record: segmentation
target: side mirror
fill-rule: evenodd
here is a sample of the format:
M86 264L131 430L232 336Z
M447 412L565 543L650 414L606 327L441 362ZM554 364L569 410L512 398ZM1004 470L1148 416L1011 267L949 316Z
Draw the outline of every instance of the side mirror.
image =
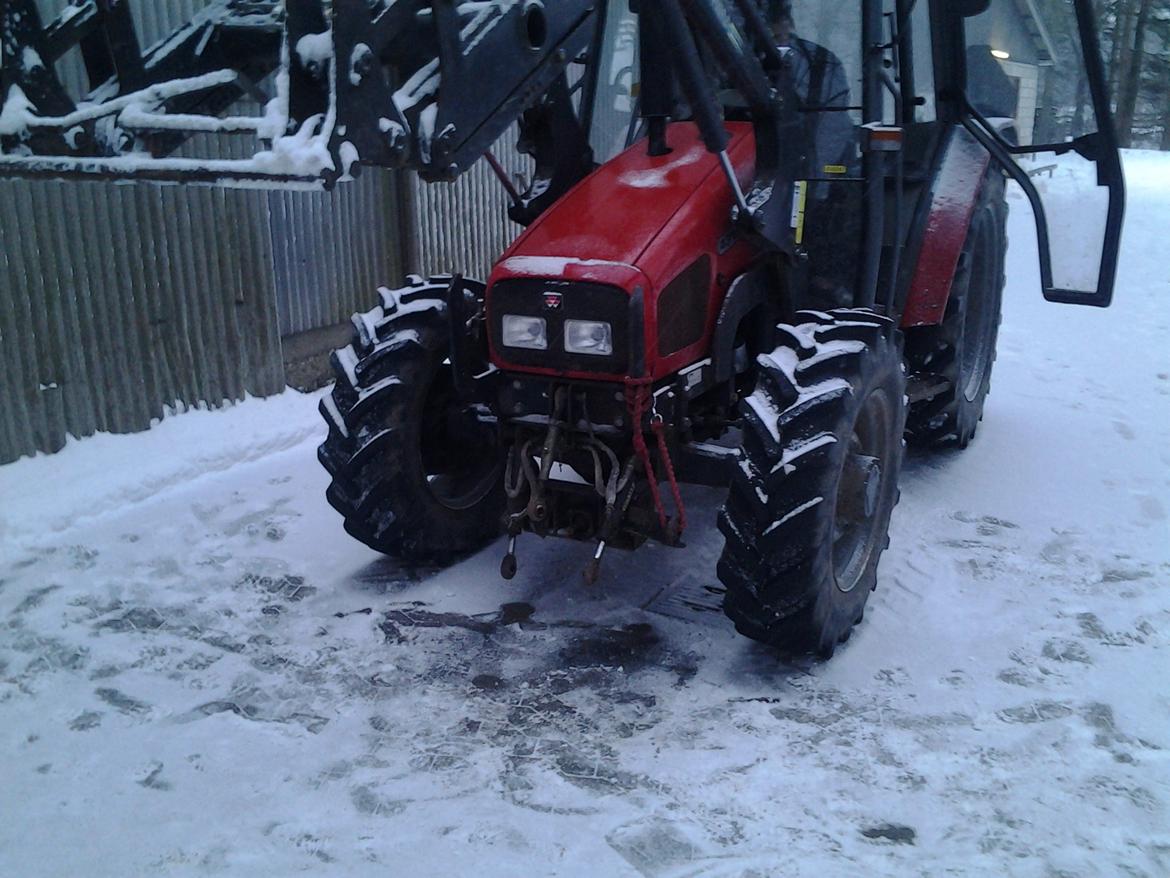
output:
M1056 111L1023 102L1018 87L1010 81L986 43L967 46L967 87L964 126L1018 184L1031 205L1036 224L1040 273L1044 297L1049 301L1104 307L1110 304L1115 284L1125 203L1125 187L1097 30L1096 0L1062 0L1051 7L1062 32L1079 38L1061 58L1059 75L1072 84L1087 83L1087 95L1079 87L1075 115L1058 118ZM1010 143L999 129L1010 117L1019 123L1039 123L1049 142L1036 143L1027 127ZM963 14L986 4L968 0L956 0L955 6ZM997 0L1014 13L1015 0Z
M960 16L966 18L981 15L989 9L992 0L956 0L954 6Z

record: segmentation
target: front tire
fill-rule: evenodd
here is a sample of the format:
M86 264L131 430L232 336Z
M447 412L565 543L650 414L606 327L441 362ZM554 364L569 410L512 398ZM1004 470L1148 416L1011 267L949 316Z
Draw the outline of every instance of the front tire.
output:
M897 497L905 421L905 380L898 332L891 320L859 308L824 312L798 312L795 323L777 328L783 344L758 360L757 390L742 403L743 443L740 462L718 524L727 541L717 571L726 589L724 609L742 635L793 652L811 651L828 658L861 619L870 592L876 585L877 562L888 543L888 525Z
M396 290L380 289L382 305L353 317L355 329L353 343L334 352L331 359L336 379L332 393L321 400L320 411L330 430L317 455L332 478L326 499L343 517L346 531L373 549L407 561L444 560L478 549L497 536L504 507L503 460L495 418L481 408L458 401L449 357L450 337L446 316L447 278L411 278L407 286Z

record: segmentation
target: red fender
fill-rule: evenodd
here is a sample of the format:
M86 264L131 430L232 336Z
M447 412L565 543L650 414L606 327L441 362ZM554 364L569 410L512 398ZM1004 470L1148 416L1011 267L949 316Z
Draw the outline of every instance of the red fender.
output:
M968 231L977 201L979 190L990 162L990 155L965 129L957 128L951 136L932 190L930 210L925 233L901 323L902 328L940 324L944 316L958 262Z

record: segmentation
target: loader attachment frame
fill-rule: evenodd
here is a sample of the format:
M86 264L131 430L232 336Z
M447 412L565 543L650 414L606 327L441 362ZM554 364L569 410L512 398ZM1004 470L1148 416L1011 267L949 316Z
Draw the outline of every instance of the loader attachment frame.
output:
M502 0L470 4L444 0L215 0L164 40L142 49L128 4L114 0L73 0L53 22L42 21L36 0L9 0L0 11L0 175L32 177L95 177L205 182L250 181L329 186L360 164L416 169L425 179L451 179L472 165L524 111L536 105L595 40L596 5L588 0ZM199 134L252 136L257 141L251 158L193 157L187 144ZM54 67L73 49L79 49L88 86L84 94L70 94ZM244 97L263 105L262 113L221 116Z

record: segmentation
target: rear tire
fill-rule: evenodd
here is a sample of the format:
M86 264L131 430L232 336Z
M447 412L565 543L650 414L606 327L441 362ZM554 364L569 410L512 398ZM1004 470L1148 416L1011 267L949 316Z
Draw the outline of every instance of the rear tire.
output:
M986 175L959 260L943 320L940 326L914 328L907 333L906 346L908 367L911 373L928 373L949 379L949 389L934 397L914 404L908 416L908 437L915 445L927 447L967 446L975 434L989 391L1001 313L1006 245L1006 216L1005 183L1002 173L992 170Z
M903 456L905 381L899 335L892 321L863 309L844 309L827 312L798 311L794 324L777 327L782 346L759 358L756 391L742 403L743 443L740 462L718 524L727 541L717 571L726 589L724 609L742 635L793 652L811 651L827 658L860 621L870 592L875 586L878 561L888 542L889 519L898 497L897 483Z
M446 316L447 278L411 278L409 285L397 290L380 289L382 304L368 312L354 314L354 341L330 357L336 378L332 393L321 400L320 411L330 429L317 457L333 478L326 495L329 503L343 516L346 531L373 549L406 560L444 560L480 548L499 534L504 503L502 455L495 418L479 407L458 403L449 359L450 337Z

